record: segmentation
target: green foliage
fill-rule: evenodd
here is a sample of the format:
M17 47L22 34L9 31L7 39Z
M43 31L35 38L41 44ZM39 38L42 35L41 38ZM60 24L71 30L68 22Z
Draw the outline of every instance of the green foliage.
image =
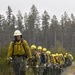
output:
M64 54L68 51L67 50L63 48L63 46L59 43L57 43L56 48L52 46L51 45L50 51L51 49L51 53L60 53ZM55 49L56 49L56 50L55 51Z
M59 42L57 45L57 53L60 53L65 54L67 52L62 46Z
M7 62L7 58L6 60L7 54L7 47L1 47L0 50L0 75L13 75L13 71L11 65L12 67L12 64L8 65Z
M5 56L6 58L7 51L7 47L1 47L0 50L0 57L4 58Z
M51 53L56 53L54 45L53 47L52 45L50 49Z

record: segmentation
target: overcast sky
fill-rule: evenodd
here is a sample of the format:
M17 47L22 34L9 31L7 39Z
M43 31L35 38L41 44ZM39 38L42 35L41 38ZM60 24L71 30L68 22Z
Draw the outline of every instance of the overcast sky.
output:
M40 15L43 14L44 10L46 10L50 16L50 17L54 15L56 15L58 19L59 18L60 18L63 13L64 15L64 12L65 10L70 17L71 12L72 13L75 15L75 0L0 0L0 14L4 14L5 16L7 9L8 5L12 8L13 12L13 14L17 14L18 10L20 10L23 15L25 12L28 13L30 12L30 8L31 8L33 4L37 7L37 11L38 10Z

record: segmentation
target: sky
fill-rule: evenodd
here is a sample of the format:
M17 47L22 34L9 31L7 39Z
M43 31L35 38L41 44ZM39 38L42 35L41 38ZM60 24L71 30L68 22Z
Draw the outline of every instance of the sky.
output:
M28 13L29 13L31 8L33 4L36 6L40 16L42 14L44 13L44 10L46 10L50 16L51 17L54 15L56 15L57 19L60 19L61 17L61 15L63 15L65 11L67 11L65 12L69 15L67 16L70 16L72 12L75 16L75 0L0 0L0 14L5 15L6 15L7 7L10 6L13 11L13 13L15 16L18 12L19 9L23 15L25 12Z

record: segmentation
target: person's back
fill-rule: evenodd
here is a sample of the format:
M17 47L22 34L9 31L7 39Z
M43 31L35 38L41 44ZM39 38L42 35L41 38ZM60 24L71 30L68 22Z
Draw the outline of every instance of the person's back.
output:
M46 61L44 53L41 53L40 56L40 63L45 63L46 62L45 59Z

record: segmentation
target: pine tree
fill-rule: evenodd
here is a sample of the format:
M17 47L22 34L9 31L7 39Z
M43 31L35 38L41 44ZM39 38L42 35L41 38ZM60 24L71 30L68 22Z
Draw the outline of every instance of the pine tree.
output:
M44 45L42 46L47 47L48 39L47 40L48 36L47 34L49 33L47 32L50 24L49 25L50 16L49 16L47 11L45 10L43 15L42 16L42 25L43 37L43 42L46 42L42 44Z

